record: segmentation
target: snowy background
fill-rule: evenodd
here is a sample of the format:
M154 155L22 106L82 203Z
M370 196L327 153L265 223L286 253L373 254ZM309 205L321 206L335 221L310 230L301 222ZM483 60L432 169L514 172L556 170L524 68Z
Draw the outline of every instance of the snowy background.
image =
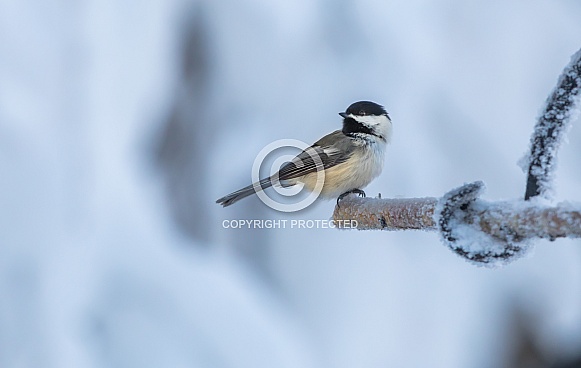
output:
M532 255L498 270L478 268L460 259L441 244L436 233L338 231L330 229L223 230L224 219L329 219L335 203L322 201L297 214L277 214L252 197L224 210L214 200L249 183L251 163L262 147L276 139L292 138L310 142L341 126L338 114L354 101L368 99L385 105L394 122L394 135L383 174L366 189L368 194L389 197L439 196L465 182L484 180L489 190L483 198L493 200L523 197L526 177L516 163L527 150L534 123L561 70L581 45L581 2L573 0L411 1L328 0L275 2L264 0L187 1L183 0L50 2L0 1L0 367L504 367L545 366L578 359L581 354L581 245L578 240L539 241ZM580 201L581 122L576 121L560 154L556 186L557 200Z

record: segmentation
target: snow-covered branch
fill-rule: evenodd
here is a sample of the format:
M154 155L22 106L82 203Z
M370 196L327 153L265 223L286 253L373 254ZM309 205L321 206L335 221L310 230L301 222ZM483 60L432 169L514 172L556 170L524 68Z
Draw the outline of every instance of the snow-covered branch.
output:
M525 200L536 196L549 197L551 193L551 185L554 174L556 154L560 144L570 124L578 115L579 98L581 93L581 49L572 58L570 63L564 70L555 88L547 100L543 114L539 117L532 136L530 153L524 163L528 168L528 175L525 196Z
M510 262L525 253L529 246L529 239L542 238L552 240L563 237L574 238L581 238L581 206L577 207L565 203L554 206L543 205L535 202L518 200L499 202L488 202L477 199L483 188L483 184L478 182L465 185L451 191L439 199L429 197L425 198L396 199L362 198L352 195L345 198L335 208L333 219L338 223L347 220L356 220L358 230L412 230L439 231L443 241L452 251L474 263L489 266Z
M477 201L474 206L478 209L466 219L468 224L475 225L486 234L499 238L505 238L509 236L520 238L535 238L554 239L564 237L581 238L581 209L565 203L554 206L542 206L533 203L518 201L510 202L491 202ZM340 206L334 207L333 220L357 220L357 230L385 230L389 231L410 230L439 231L436 213L438 199L430 197L423 198L393 199L363 198L350 196L342 200Z

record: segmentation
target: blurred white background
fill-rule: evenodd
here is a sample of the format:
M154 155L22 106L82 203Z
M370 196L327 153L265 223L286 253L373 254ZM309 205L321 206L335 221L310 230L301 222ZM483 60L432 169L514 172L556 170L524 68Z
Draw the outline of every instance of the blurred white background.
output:
M222 229L226 219L329 219L335 203L322 201L297 214L276 213L253 197L223 210L214 200L249 183L252 162L262 147L277 139L292 138L310 142L341 126L337 113L356 100L371 100L385 105L394 122L394 135L383 174L366 189L368 195L388 197L439 196L465 182L483 179L488 188L485 200L523 197L526 177L516 163L527 150L534 122L565 64L581 46L581 3L575 0L407 1L332 0L277 2L264 0L66 1L0 1L0 367L546 367L581 359L581 250L579 241L539 241L532 255L497 270L477 268L443 247L436 233L339 231L331 229ZM556 186L557 200L579 201L581 133L577 120L560 152Z

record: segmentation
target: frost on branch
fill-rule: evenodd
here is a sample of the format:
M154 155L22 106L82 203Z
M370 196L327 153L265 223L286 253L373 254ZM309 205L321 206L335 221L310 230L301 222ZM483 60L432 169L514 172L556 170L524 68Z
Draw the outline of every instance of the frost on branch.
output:
M492 266L510 262L523 255L528 247L524 241L525 237L502 223L504 219L499 217L499 224L495 226L495 235L488 234L482 230L480 214L487 209L483 204L476 205L476 201L484 189L484 182L475 182L450 191L439 201L436 212L438 225L442 239L447 246L458 255L480 265Z
M572 58L571 62L565 69L560 77L557 85L547 100L543 114L539 117L532 136L530 153L523 162L525 167L528 166L528 175L525 196L525 200L539 195L545 198L551 197L551 185L554 174L556 153L563 138L571 123L579 114L578 104L581 91L581 49Z
M555 206L548 206L532 201L517 200L498 202L488 202L476 198L483 188L482 183L478 182L452 190L440 199L430 198L391 199L363 198L352 195L345 198L335 208L333 220L356 220L358 230L383 230L387 231L408 230L440 231L445 244L456 253L470 261L479 265L492 266L507 263L526 253L530 240L537 238L552 240L563 237L574 238L581 238L581 205L562 203Z
M575 205L567 203L560 203L555 206L542 205L533 201L526 202L521 200L491 202L475 199L470 206L470 216L460 216L468 225L476 224L478 230L499 239L523 239L540 238L552 240L565 237L574 238L581 238L581 205ZM333 215L333 220L357 220L357 230L383 230L388 231L411 230L439 231L441 227L438 223L443 207L442 203L449 199L459 189L454 189L439 200L431 197L423 198L395 199L361 198L351 194L340 202L340 206L336 206ZM462 210L462 206L453 212ZM445 230L450 226L444 226Z

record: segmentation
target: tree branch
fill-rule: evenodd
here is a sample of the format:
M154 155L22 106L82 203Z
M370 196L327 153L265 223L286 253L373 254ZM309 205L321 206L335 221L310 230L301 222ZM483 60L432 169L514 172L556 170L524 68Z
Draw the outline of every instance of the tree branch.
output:
M475 225L485 233L499 239L514 237L521 239L532 238L541 238L553 240L557 238L568 237L581 238L581 209L576 209L566 204L560 204L556 206L541 206L520 201L508 202L488 202L480 201L475 203L476 212L467 219L467 224ZM389 231L410 230L439 231L435 217L438 200L432 197L422 198L397 199L360 198L355 196L347 196L335 209L333 216L334 221L357 220L357 230L385 230Z
M525 200L540 195L544 197L549 197L552 180L554 176L555 159L560 143L570 124L578 114L577 106L581 92L581 49L572 58L570 63L564 70L555 88L547 100L544 112L539 118L535 127L531 141L530 155L528 157L528 173Z

